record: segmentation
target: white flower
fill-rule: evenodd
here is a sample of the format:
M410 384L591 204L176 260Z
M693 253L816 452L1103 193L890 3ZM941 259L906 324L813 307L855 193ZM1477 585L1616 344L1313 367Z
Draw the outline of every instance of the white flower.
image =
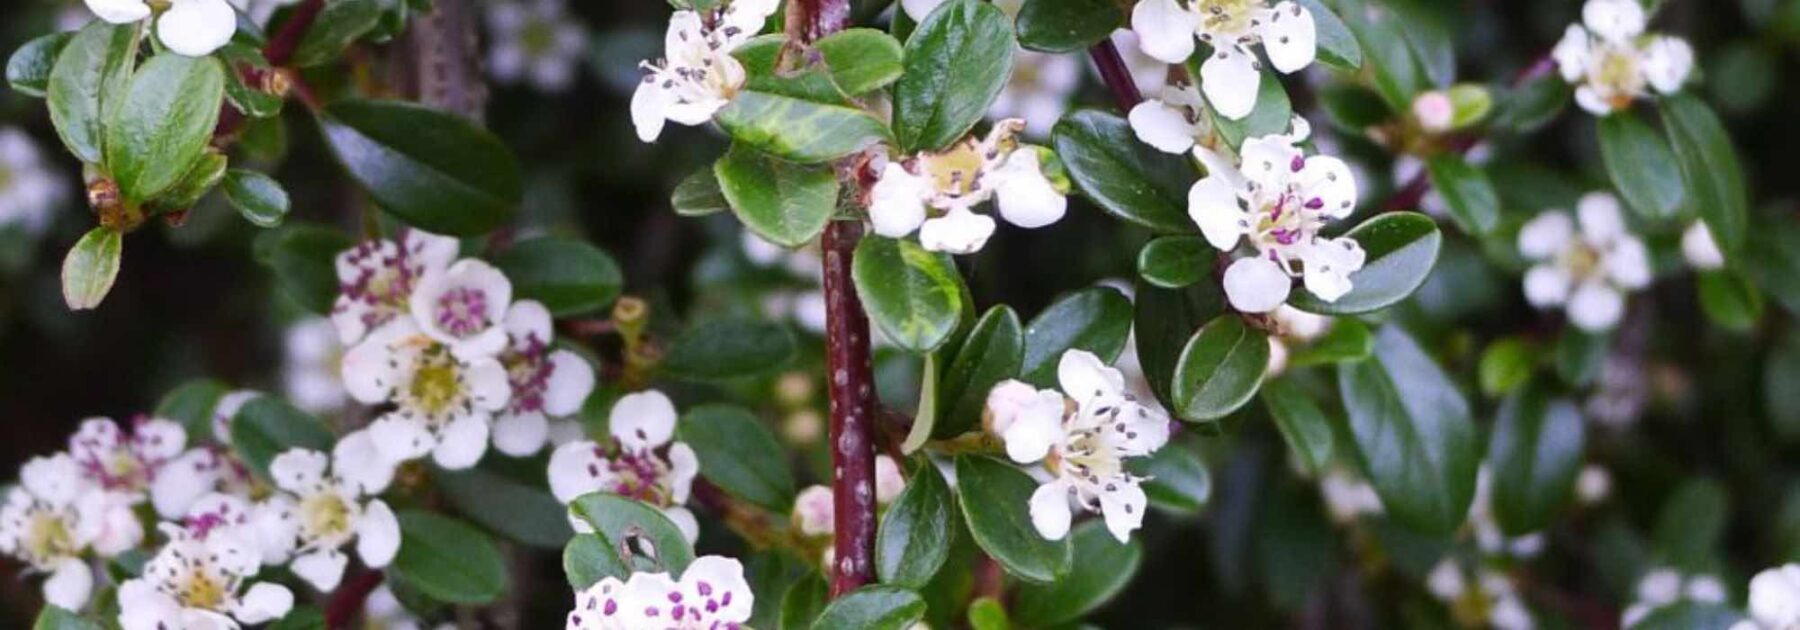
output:
M804 535L810 537L831 536L834 532L835 508L831 488L823 485L813 485L803 490L796 496L791 517L792 524Z
M1339 524L1349 524L1366 515L1379 515L1384 513L1384 505L1373 486L1343 468L1331 468L1319 480L1321 494L1325 501L1327 510L1333 521Z
M1507 536L1501 529L1493 513L1492 496L1492 470L1484 463L1478 470L1476 490L1469 509L1467 520L1474 534L1477 546L1482 553L1494 556L1508 556L1520 558L1532 558L1541 554L1545 545L1545 536L1541 531L1513 537Z
M281 377L286 398L300 409L317 414L329 413L341 409L348 400L347 394L340 380L339 368L345 349L330 321L322 317L311 317L290 325L284 333L284 351Z
M251 475L247 467L227 449L210 445L190 449L160 468L150 487L151 501L158 515L164 518L173 518L187 513L200 498L212 493L221 493L238 496L249 496L252 485Z
M623 396L614 406L609 415L609 427L613 439L605 445L585 440L561 445L553 452L547 469L552 494L565 505L591 492L605 492L639 500L660 509L679 527L690 542L698 537L698 523L685 506L700 465L694 452L686 443L672 442L677 416L672 400L660 392L653 390ZM574 521L578 532L588 528L584 522ZM666 445L666 454L658 453Z
M400 318L388 324L351 349L342 362L346 388L355 399L368 404L393 403L395 408L373 422L368 429L377 448L392 463L404 462L430 453L438 464L452 470L473 467L487 450L493 415L505 408L511 396L507 370L493 357L459 358L451 349L418 330L411 318Z
M1726 598L1723 583L1714 575L1685 575L1673 569L1664 567L1650 570L1641 577L1636 588L1636 599L1623 610L1621 617L1622 627L1628 628L1633 627L1659 609L1685 601L1703 604L1722 604Z
M399 600L390 588L384 585L377 588L366 600L363 609L369 630L421 630L427 627L424 622L414 616ZM436 630L456 630L456 626L449 622L432 627Z
M260 564L257 551L236 537L211 535L198 537L179 527L165 525L165 531L172 539L145 566L142 577L128 580L119 587L119 622L125 630L163 630L173 628L234 630L242 624L261 624L284 617L293 607L293 594L285 587L267 581L246 585L247 579L258 571Z
M115 24L128 24L151 18L156 12L156 33L161 42L172 51L185 56L196 57L207 55L228 43L237 30L237 13L227 0L168 0L160 2L151 2L147 0L86 0L87 7L104 21Z
M355 539L358 555L369 568L384 568L395 556L400 545L399 525L391 509L381 499L365 497L360 486L328 472L328 457L322 453L301 449L291 449L276 457L270 465L270 476L279 491L256 506L254 520L264 546L260 556L263 562L277 563L291 556L290 570L322 592L333 590L341 580L348 558L340 549Z
M350 346L363 339L367 334L408 313L415 286L428 274L446 269L457 255L460 245L455 238L440 236L409 228L397 241L385 240L366 241L337 255L335 266L340 286L340 294L333 307L331 318L343 345Z
M989 109L988 117L994 120L1019 119L1024 121L1024 133L1035 138L1046 138L1067 109L1069 100L1080 83L1082 68L1079 59L1073 56L1042 53L1020 49L1015 53L1014 70L1005 87Z
M1456 622L1463 627L1488 627L1497 630L1532 630L1535 626L1534 619L1510 580L1504 574L1481 568L1471 580L1455 560L1447 558L1438 563L1428 574L1426 584L1428 592L1449 606Z
M1748 607L1751 619L1733 626L1732 630L1800 630L1800 564L1791 563L1760 572L1751 580Z
M1142 49L1138 35L1127 27L1114 30L1110 38L1125 63L1134 83L1142 93L1153 93L1168 82L1170 65L1145 53Z
M742 565L735 559L718 556L703 556L690 563L678 582L665 573L634 573L624 582L608 577L577 594L574 608L567 617L567 630L637 630L645 628L660 628L672 630L704 630L739 627L750 619L754 602L752 590L744 577Z
M972 212L973 206L994 199L1000 216L1013 225L1033 230L1060 221L1066 210L1067 199L1043 174L1037 149L1019 144L1016 136L1025 124L1017 119L997 122L984 140L970 136L943 151L888 162L870 192L869 216L875 232L890 238L903 238L918 229L921 243L926 249L964 255L981 250L996 227L993 218ZM940 211L938 216L928 218L928 208Z
M1704 271L1718 270L1725 266L1725 259L1705 222L1696 221L1684 231L1681 242L1681 248L1684 258L1693 268Z
M1212 124L1206 112L1206 106L1195 85L1184 84L1164 85L1160 90L1160 97L1146 99L1127 114L1130 125L1139 140L1163 152L1181 154L1193 149L1197 143L1205 141L1213 136Z
M577 66L587 50L588 36L580 20L566 15L566 8L563 0L515 0L489 3L486 14L491 43L487 58L488 71L501 83L516 83L526 79L539 91L554 93L565 91L575 78Z
M1594 465L1588 465L1583 467L1578 475L1576 486L1576 495L1579 502L1586 504L1595 504L1605 500L1610 494L1612 490L1612 477L1605 467Z
M630 107L633 122L642 142L653 142L660 134L667 120L690 126L703 124L727 105L746 80L745 69L730 53L761 31L765 21L779 7L779 0L730 0L706 16L689 9L673 13L665 38L665 58L656 63L645 62L641 65L649 72L635 91Z
M1272 377L1286 371L1290 345L1303 346L1323 335L1330 327L1333 321L1332 317L1305 312L1284 304L1270 313L1270 317L1274 325L1269 340L1271 353L1266 375Z
M1251 138L1243 143L1240 166L1235 168L1212 152L1198 146L1194 152L1209 166L1209 173L1189 191L1189 214L1212 246L1227 253L1237 249L1241 239L1247 239L1255 254L1238 257L1224 273L1223 284L1233 308L1246 313L1269 313L1286 302L1294 277L1302 277L1308 290L1323 301L1334 301L1352 290L1350 275L1363 267L1366 255L1355 239L1322 237L1319 232L1328 222L1350 216L1357 202L1357 184L1346 163L1332 156L1307 156L1295 145L1311 133L1303 119L1295 118L1292 134Z
M1421 93L1414 98L1411 109L1414 117L1425 131L1439 133L1449 130L1454 121L1455 105L1447 92L1440 90L1434 90Z
M22 130L11 127L0 127L0 228L18 227L28 234L40 234L46 228L56 206L61 203L66 193L65 185L30 137Z
M1643 7L1635 0L1588 0L1583 10L1583 24L1570 25L1552 53L1562 76L1569 83L1578 85L1575 95L1577 103L1589 112L1603 116L1629 107L1634 100L1648 95L1651 89L1663 94L1671 94L1680 90L1693 70L1694 54L1690 46L1679 38L1644 34L1647 19Z
M133 512L133 507L155 492L160 493L164 504L178 503L188 489L179 485L154 484L159 473L182 453L186 443L186 433L180 424L169 420L140 417L134 420L132 434L126 435L113 420L105 418L86 419L70 440L69 452L84 479L94 487L95 500L103 504L98 532L92 542L96 551L108 557L138 546L144 535L143 525Z
M1642 242L1626 229L1617 198L1605 193L1592 193L1582 198L1578 206L1580 233L1576 233L1576 221L1560 209L1547 211L1523 226L1519 234L1519 248L1523 257L1536 263L1524 276L1524 290L1527 301L1540 308L1566 306L1571 321L1579 328L1592 332L1608 330L1616 324L1624 313L1626 292L1646 287L1652 278L1648 251Z
M491 264L475 259L463 259L442 270L428 270L420 280L409 299L409 309L420 331L435 340L448 346L454 355L464 360L494 356L507 346L507 332L501 323L512 301L511 281Z
M78 465L66 453L48 457L39 457L27 462L21 471L20 484L7 490L4 506L0 506L0 552L22 561L30 570L50 574L43 586L44 598L52 604L70 610L79 610L85 605L92 591L93 575L88 565L81 557L99 533L99 510L103 505L94 501L102 495L80 476Z
M1235 120L1248 116L1255 107L1260 85L1260 62L1251 47L1260 43L1279 72L1292 74L1311 64L1316 56L1317 35L1313 15L1306 9L1293 1L1283 1L1271 8L1262 0L1139 0L1132 12L1131 25L1145 53L1170 64L1183 63L1194 53L1196 36L1214 50L1201 66L1200 79L1207 98L1220 114Z
M1061 357L1058 368L1059 385L1072 403L1049 404L1049 396L1041 395L1006 422L998 421L1002 414L996 413L993 428L1005 443L1008 456L1021 465L1042 462L1051 477L1031 496L1029 510L1034 526L1046 539L1059 540L1067 535L1071 521L1071 502L1103 515L1108 530L1123 543L1141 525L1147 498L1139 484L1145 479L1126 471L1123 459L1148 456L1169 441L1168 417L1157 408L1139 403L1124 388L1124 377L1118 370L1105 366L1096 355L1080 350L1070 350ZM1001 385L1016 390L1016 385Z
M498 416L493 429L493 444L501 452L514 457L528 456L542 449L549 437L551 418L563 418L577 413L595 385L595 374L587 361L572 351L549 348L554 334L550 313L540 302L521 301L513 304L506 314L503 324L509 340L508 348L498 357L508 374L511 391L510 403Z

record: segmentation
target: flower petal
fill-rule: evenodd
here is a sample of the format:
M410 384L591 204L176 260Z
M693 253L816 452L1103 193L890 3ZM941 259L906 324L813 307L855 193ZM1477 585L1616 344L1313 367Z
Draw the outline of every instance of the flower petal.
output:
M365 507L362 515L355 525L357 540L357 551L364 564L372 568L381 568L386 566L393 560L401 544L401 535L399 525L393 512L386 503L378 499L369 502Z
M1036 406L1016 417L1000 436L1005 445L1008 456L1018 463L1025 464L1041 461L1051 453L1054 446L1064 439L1062 410Z
M1134 107L1128 114L1128 121L1134 133L1139 140L1161 151L1174 154L1183 153L1193 147L1202 130L1199 125L1189 120L1184 109L1172 106L1160 100L1149 99Z
M1568 82L1573 83L1581 80L1587 73L1592 47L1591 38L1587 30L1579 24L1569 25L1561 39L1552 52L1552 57L1556 61L1560 75Z
M1310 11L1291 1L1284 1L1261 15L1259 34L1271 62L1278 71L1289 74L1299 71L1312 63L1316 57L1317 45L1317 35L1315 21Z
M1523 283L1524 293L1528 302L1540 308L1560 305L1566 302L1573 285L1573 280L1563 268L1553 264L1541 264L1533 267L1526 272Z
M1085 350L1073 349L1063 353L1058 362L1058 384L1069 397L1084 404L1098 399L1120 397L1124 391L1124 377L1120 371L1108 366L1096 355Z
M1590 332L1600 332L1612 328L1623 317L1625 301L1624 297L1618 290L1599 282L1589 282L1579 286L1570 297L1567 309L1570 321L1583 330Z
M231 612L232 616L244 624L259 624L285 617L294 605L294 595L287 587L267 582L260 582L252 585Z
M1336 157L1319 155L1304 159L1302 170L1296 174L1304 191L1304 203L1310 204L1315 203L1319 204L1320 211L1330 217L1339 219L1347 217L1354 213L1359 196L1357 181L1353 172L1344 161Z
M679 506L672 506L662 510L665 516L681 531L683 536L690 545L697 540L699 533L699 528L697 520L693 513L685 507Z
M655 142L659 137L667 121L666 110L669 104L670 96L660 83L656 75L652 74L645 77L638 85L630 102L630 115L640 141L647 143Z
M1223 280L1224 289L1233 308L1246 313L1269 313L1285 303L1291 290L1291 279L1277 263L1259 256L1240 258L1227 268Z
M1029 499L1029 513L1033 524L1041 536L1048 540L1062 540L1068 533L1072 519L1068 495L1068 486L1062 481L1041 484Z
M1568 245L1574 236L1574 222L1567 213L1560 211L1546 211L1522 226L1518 235L1518 246L1521 256L1529 260L1547 260L1560 254Z
M237 12L224 0L174 0L172 5L157 21L157 36L171 51L185 56L196 57L208 55L228 43L235 33L237 24Z
M547 473L550 489L559 502L567 504L582 495L600 490L605 486L610 475L608 471L608 461L600 455L598 445L591 441L578 441L565 444L554 450L549 461Z
M900 3L908 16L915 22L921 22L933 12L945 0L901 0Z
M1644 32L1647 20L1646 12L1638 0L1588 0L1582 10L1583 21L1596 35L1613 42L1622 43Z
M475 416L468 416L452 421L441 429L438 436L438 443L433 450L433 459L440 466L449 470L461 470L473 467L486 452L490 438L490 418L483 414Z
M661 392L654 389L623 396L615 404L609 415L609 425L611 433L627 449L638 452L659 447L669 442L675 430L677 415L673 402Z
M1132 532L1141 528L1147 502L1147 496L1138 483L1118 481L1108 483L1099 494L1101 510L1107 529L1122 543L1128 543Z
M1633 237L1625 237L1616 241L1612 250L1606 253L1602 262L1614 283L1625 289L1640 289L1649 285L1653 278L1652 270L1648 250L1642 241Z
M1064 217L1068 201L1041 172L1039 151L1030 147L1022 147L1010 154L1000 168L987 175L995 191L999 214L1008 222L1021 228L1034 229L1054 224Z
M394 463L399 463L417 459L432 451L437 446L437 438L431 434L425 423L420 420L395 414L390 414L374 421L367 429L382 458Z
M1702 270L1715 270L1725 267L1725 259L1710 231L1704 222L1696 221L1683 233L1681 247L1684 257L1692 267Z
M327 455L321 452L298 448L292 448L276 456L269 465L269 474L274 483L283 490L296 493L305 493L321 484L330 461Z
M686 502L690 494L693 480L697 477L699 470L697 454L684 442L675 442L668 450L670 469L668 476L670 488L671 500L678 504Z
M332 450L332 469L335 476L352 486L362 495L375 495L385 491L391 482L396 471L396 462L386 457L378 446L372 433L366 429L353 432L342 437Z
M151 8L141 0L86 0L87 7L99 18L111 24L127 24L143 20L151 15Z
M1175 0L1139 0L1133 10L1131 18L1131 29L1137 36L1141 50L1148 56L1167 63L1182 63L1194 53L1196 32L1201 20L1199 15L1186 9Z
M1233 120L1240 120L1247 117L1255 108L1261 81L1254 54L1238 45L1232 44L1219 47L1203 63L1201 69L1201 87L1208 101L1217 113Z
M919 241L926 250L960 255L973 253L982 249L995 230L997 224L991 217L976 214L966 208L950 209L944 216L926 220L920 228Z
M1578 203L1579 222L1583 239L1593 246L1603 246L1627 234L1624 219L1618 198L1609 193L1595 192L1583 196Z
M492 430L492 440L496 449L510 457L527 457L542 449L548 438L549 428L548 420L543 413L534 412L515 413L504 413L495 420Z
M1646 79L1656 90L1665 94L1672 94L1679 91L1686 82L1693 69L1694 63L1694 52L1690 45L1682 39L1665 36L1657 36L1644 51L1642 70Z
M1358 242L1349 238L1320 239L1300 251L1305 264L1304 281L1308 291L1326 302L1334 302L1352 289L1350 274L1362 268L1367 256Z
M686 592L693 606L705 609L719 621L728 622L743 622L750 618L754 602L754 596L744 574L744 568L738 560L724 556L708 555L696 559L685 569L680 581L681 589Z
M1237 190L1227 178L1219 175L1209 175L1196 183L1190 190L1188 196L1189 216L1201 230L1210 245L1221 251L1229 251L1235 248L1242 237L1249 229L1249 220L1246 212L1241 208Z
M593 367L578 354L567 350L556 350L548 355L551 371L543 396L544 412L552 416L561 417L576 414L592 392L596 381Z
M341 581L348 560L347 556L335 549L325 549L301 555L295 558L289 565L293 573L321 592L329 592L335 589Z
M924 199L932 187L929 178L913 174L898 162L890 162L885 167L880 177L870 191L869 217L875 233L890 238L902 238L919 228L926 218Z
M57 562L49 577L42 585L42 590L45 601L51 605L71 611L78 611L84 608L92 592L93 584L93 573L86 563L76 558L65 558Z
M194 502L212 490L218 479L217 467L212 465L214 454L204 449L193 449L160 468L151 483L150 492L153 507L162 518L173 519L182 516Z

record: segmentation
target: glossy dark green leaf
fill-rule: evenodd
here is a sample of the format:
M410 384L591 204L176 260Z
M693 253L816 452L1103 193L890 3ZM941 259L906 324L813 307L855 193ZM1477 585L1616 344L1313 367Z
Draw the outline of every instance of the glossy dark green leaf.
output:
M328 630L324 614L319 609L309 606L297 605L285 616L267 626L267 630Z
M189 166L186 172L156 198L145 205L145 210L152 214L180 212L192 209L203 197L218 187L226 178L230 159L215 148L207 147Z
M898 587L882 585L871 585L843 595L831 601L813 622L812 627L819 630L834 630L842 628L853 628L875 630L906 630L923 617L926 609L925 601L914 591Z
M1172 393L1177 403L1176 415L1185 420L1196 422L1214 421L1223 418L1248 402L1261 385L1269 363L1270 347L1267 335L1248 326L1237 315L1222 315L1204 326L1188 341L1177 364Z
M1492 182L1483 170L1466 162L1459 155L1448 153L1434 156L1426 161L1432 187L1443 196L1450 211L1451 216L1465 233L1478 236L1487 234L1497 227L1500 217L1500 200Z
M1749 232L1748 199L1743 168L1723 123L1705 103L1688 93L1665 98L1660 104L1664 127L1679 164L1687 192L1686 203L1706 224L1728 260L1736 260Z
M106 118L104 162L128 203L140 203L152 199L176 183L205 151L217 123L224 86L224 69L216 59L187 57L167 52L149 60L136 73L118 106Z
M922 590L945 564L957 529L954 498L948 485L933 465L927 464L918 468L903 491L890 505L882 516L876 546L876 569L880 582Z
M1578 407L1567 399L1555 398L1541 386L1529 386L1516 391L1502 402L1488 444L1487 464L1492 472L1492 507L1495 520L1504 533L1516 536L1538 531L1549 525L1559 509L1571 499L1584 456L1585 424Z
M621 562L636 571L648 566L678 575L694 560L693 549L678 527L659 510L636 500L609 493L595 492L577 498L569 507L571 514L587 522L595 534L608 543L608 548L616 552L623 547L632 550L633 557L619 556ZM638 557L638 553L653 553L655 557Z
M123 98L129 86L136 60L140 29L138 25L112 25L100 20L94 20L70 38L61 51L49 76L45 91L50 117L66 147L76 157L85 163L98 164L102 161L102 134L107 114Z
M1074 560L1069 573L1050 584L1022 584L1014 597L1012 611L1017 622L1026 627L1051 627L1077 620L1108 602L1122 591L1136 575L1142 561L1143 549L1137 540L1121 544L1099 520L1090 520L1073 529L1071 536Z
M861 95L887 86L898 80L903 72L903 49L900 42L880 30L865 28L852 28L827 36L814 44L828 66L832 79L847 95Z
M1291 126L1293 117L1292 104L1276 73L1272 68L1261 71L1257 98L1253 109L1245 118L1234 120L1218 114L1216 108L1208 110L1215 128L1232 147L1239 147L1248 138L1282 134L1287 132Z
M308 310L320 314L329 313L340 289L334 262L337 255L356 244L352 236L339 230L311 224L291 224L279 229L266 232L259 236L256 249L258 261L272 270L278 285L297 303Z
M1624 110L1600 119L1598 123L1599 144L1606 168L1617 190L1631 208L1643 218L1657 220L1672 218L1682 206L1685 196L1679 164L1673 152L1660 134L1631 110Z
M671 195L671 206L677 214L685 216L703 216L726 211L731 207L721 188L713 168L708 167L697 170L678 184Z
M784 324L748 318L723 318L706 321L685 331L671 343L661 365L670 374L678 377L699 380L723 380L755 375L780 369L792 361L798 349L792 331Z
M285 189L274 179L257 172L244 170L230 170L224 177L222 190L226 198L240 213L247 220L260 227L273 227L279 225L290 210L290 201Z
M1384 124L1394 118L1394 110L1372 89L1361 85L1342 83L1332 83L1322 88L1318 96L1319 103L1332 123L1342 130L1353 133L1364 133L1368 128Z
M315 417L274 396L259 396L245 403L231 419L229 432L233 449L246 466L261 479L269 480L268 466L276 457L290 449L301 448L329 454L335 440L330 431Z
M70 249L64 260L61 273L62 292L66 305L72 310L88 310L97 307L111 290L119 270L122 256L122 236L119 231L102 226L92 229Z
M354 42L377 27L382 17L382 3L376 0L333 0L325 5L296 48L291 61L292 65L306 67L321 65L335 60Z
M1701 272L1696 277L1696 284L1703 312L1716 324L1729 330L1746 331L1752 329L1761 318L1763 309L1763 299L1761 293L1745 276L1733 271L1721 270Z
M1276 426L1299 461L1308 472L1316 474L1324 471L1330 463L1333 452L1333 435L1331 423L1306 391L1285 379L1275 379L1264 384L1261 398Z
M822 54L788 46L786 37L781 34L771 34L755 38L733 50L731 54L743 64L747 80L742 89L821 104L854 107L853 99L833 80L829 68L822 64Z
M1019 10L1016 19L1018 43L1026 49L1051 53L1080 53L1110 36L1113 31L1126 25L1126 14L1121 4L1110 0L1027 0Z
M1133 329L1139 363L1152 390L1166 409L1176 406L1171 392L1176 366L1187 341L1199 327L1225 311L1225 297L1217 284L1208 282L1197 283L1183 290L1161 289L1141 280L1135 286L1136 297Z
M917 353L930 352L945 343L956 328L962 307L962 281L948 255L926 251L914 240L898 240L872 236L864 239L854 252L853 277L858 293L871 319L887 338L903 349Z
M285 102L284 95L271 92L261 85L246 81L246 76L258 78L269 76L275 71L258 49L246 44L233 42L227 45L215 53L225 67L227 81L225 85L225 95L238 111L253 118L268 118L279 114Z
M1094 287L1070 294L1053 303L1031 321L1024 331L1025 345L1021 370L1022 380L1040 387L1051 387L1056 384L1058 364L1068 350L1083 350L1095 354L1104 363L1111 364L1122 351L1130 335L1133 311L1131 302L1119 290L1109 287Z
M1790 313L1800 313L1800 226L1792 218L1782 217L1759 222L1758 229L1750 231L1746 240L1745 258L1758 262L1743 267L1742 271Z
M1199 237L1189 236L1165 236L1150 241L1138 254L1137 267L1139 275L1150 283L1163 288L1177 289L1191 285L1209 277L1217 259L1217 251Z
M829 600L827 582L817 573L810 573L790 587L782 602L779 625L782 630L809 630L825 608Z
M1571 100L1571 87L1557 72L1549 72L1523 84L1500 91L1497 96L1493 126L1519 133L1527 133L1535 131L1555 120Z
M1652 536L1653 548L1660 562L1686 572L1697 571L1712 565L1730 524L1731 504L1728 488L1716 479L1696 476L1683 481L1664 497L1655 522Z
M173 389L160 400L154 411L154 417L176 421L186 429L190 446L210 441L214 434L213 413L221 398L230 391L224 384L214 379L207 378L190 380Z
M1372 355L1374 344L1374 335L1367 325L1356 319L1339 318L1323 336L1308 342L1301 342L1298 347L1290 346L1287 365L1290 369L1324 364L1361 361Z
M885 125L869 113L845 106L824 104L789 96L757 91L745 91L737 94L729 105L718 113L715 119L736 141L783 159L806 164L827 162L861 150L872 144L888 140L889 133Z
M1379 214L1344 235L1361 244L1366 254L1365 267L1349 276L1353 289L1333 302L1324 302L1308 292L1296 292L1290 301L1291 306L1314 313L1338 315L1366 313L1388 307L1407 298L1423 284L1435 265L1443 237L1434 221L1422 214L1407 212Z
M1187 194L1199 177L1192 164L1182 156L1161 152L1137 140L1127 121L1115 115L1093 110L1084 110L1066 116L1055 126L1053 140L1056 152L1067 168L1070 178L1080 191L1109 215L1159 233L1191 234L1195 226L1187 215Z
M802 165L777 159L741 145L735 145L715 164L714 173L721 191L738 218L755 233L771 243L789 248L802 246L817 237L827 225L836 209L839 186L834 170L827 165Z
M1473 497L1481 441L1471 418L1468 403L1441 369L1403 330L1391 325L1379 331L1373 360L1338 366L1338 381L1356 451L1388 513L1402 524L1422 532L1447 533L1462 525Z
M893 130L902 152L939 150L962 138L985 114L1011 75L1016 44L1011 21L998 7L976 0L947 0L922 21L905 45L904 73L893 88Z
M1320 61L1344 70L1356 70L1361 67L1363 60L1362 49L1351 32L1342 20L1319 0L1298 0L1299 4L1310 12L1314 21L1317 40L1317 54Z
M574 533L568 523L566 508L545 489L548 482L539 460L509 460L490 456L482 466L458 471L442 470L434 471L433 478L442 496L461 514L481 525L512 540L537 548L556 549L564 547Z
M1133 473L1150 478L1141 485L1152 507L1180 514L1197 514L1207 506L1212 496L1212 478L1206 464L1193 449L1176 440L1152 453L1150 457L1127 460Z
M1004 462L981 456L961 456L956 459L958 502L974 540L982 550L992 557L1010 574L1028 582L1049 583L1066 574L1072 562L1072 549L1068 538L1058 541L1044 540L1026 515L1030 498L1038 484L1023 472Z
M583 240L569 237L547 236L523 241L514 245L493 258L494 264L503 271L512 283L515 299L527 299L539 301L556 317L567 317L598 312L611 306L622 290L623 276L616 262L606 252Z
M700 463L700 475L732 496L779 513L786 513L792 505L795 491L795 481L782 445L764 423L745 409L724 405L705 405L687 410L678 424L679 439L693 449Z
M461 117L410 103L351 99L333 103L318 113L319 124L336 157L382 208L412 226L444 235L476 236L498 227L511 219L523 196L521 169L500 139Z
M1017 315L1010 307L999 305L989 310L978 322L960 346L939 384L937 393L938 413L931 435L940 438L955 437L979 426L989 391L1002 381L1019 376L1023 363L1025 342L1023 328Z
M9 57L5 73L7 81L14 91L30 96L39 97L45 96L54 66L63 48L73 36L73 33L54 33L35 38L21 46Z
M564 548L562 560L564 573L572 589L579 592L608 577L623 580L628 579L632 572L631 568L624 564L603 537L590 534L581 534L573 536Z
M399 551L389 568L393 577L433 599L447 603L475 605L491 603L505 593L508 582L506 566L499 550L491 537L474 527L456 519L422 510L402 510L397 513L402 537Z

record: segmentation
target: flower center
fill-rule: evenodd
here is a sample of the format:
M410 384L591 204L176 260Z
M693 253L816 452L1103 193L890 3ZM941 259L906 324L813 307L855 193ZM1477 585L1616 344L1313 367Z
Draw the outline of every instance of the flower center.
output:
M224 608L225 601L229 595L228 585L225 580L217 579L201 568L196 566L188 575L186 580L177 585L173 596L186 608L209 610L220 610Z
M303 501L300 509L303 537L309 540L328 540L349 533L352 508L343 499L335 494L327 492L317 494L307 498Z
M524 28L520 34L520 42L529 57L541 57L547 55L554 47L556 39L556 30L554 24L540 20L534 20Z
M469 287L456 287L447 291L438 298L436 318L439 326L448 333L459 338L474 335L489 327L486 293Z
M1609 95L1613 101L1624 99L1626 104L1643 89L1642 75L1639 70L1640 62L1636 51L1621 47L1608 45L1604 47L1593 76L1594 82L1614 93Z
M76 551L69 525L62 516L42 509L32 514L26 527L25 548L30 558L40 561L45 561L52 558L74 555Z
M516 412L542 411L549 380L554 373L555 364L547 359L545 344L534 336L528 339L524 348L507 352L501 359L508 370L509 381L512 387L512 397L511 408Z
M977 191L979 185L978 176L984 160L975 140L971 138L960 142L945 152L921 156L920 161L926 173L931 179L935 188L939 193L955 197L959 197L971 194Z
M608 462L609 470L614 476L614 486L611 490L614 494L637 499L656 506L666 506L672 501L672 492L666 481L667 466L651 452L641 453L622 452Z
M451 356L440 349L426 352L419 357L419 362L407 390L410 405L433 416L448 410L462 400L460 370Z
M1578 241L1564 249L1558 260L1558 265L1565 269L1576 282L1581 282L1602 272L1602 257L1600 253L1584 242Z
M1247 34L1250 28L1255 9L1263 3L1259 0L1198 0L1194 8L1201 16L1200 29L1202 33L1219 36L1229 40L1235 40Z

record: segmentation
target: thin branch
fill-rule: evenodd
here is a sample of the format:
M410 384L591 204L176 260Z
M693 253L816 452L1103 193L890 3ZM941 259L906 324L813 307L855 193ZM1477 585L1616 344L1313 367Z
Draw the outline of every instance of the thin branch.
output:
M1128 67L1114 43L1108 38L1088 49L1091 57L1095 63L1104 82L1113 96L1121 111L1128 112L1142 102L1143 98Z
M325 615L326 629L331 630L350 630L352 623L361 612L368 597L382 584L384 577L383 572L370 569L356 575L341 585L331 596Z

